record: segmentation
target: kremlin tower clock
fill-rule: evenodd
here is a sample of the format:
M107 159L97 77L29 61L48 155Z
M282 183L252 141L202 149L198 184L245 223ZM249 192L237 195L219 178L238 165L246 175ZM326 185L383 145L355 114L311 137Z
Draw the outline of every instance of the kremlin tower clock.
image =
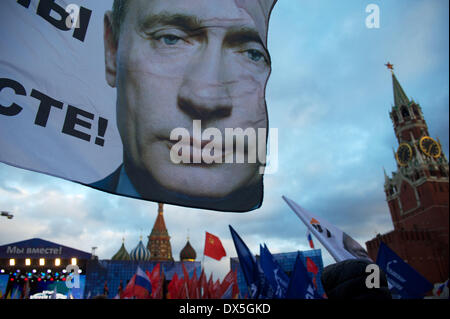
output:
M366 243L370 257L375 261L381 240L432 283L442 282L449 278L448 260L449 250L449 165L438 138L431 137L420 105L407 97L393 71L393 65L389 63L385 65L391 70L392 74L394 97L394 105L391 110L390 114L398 144L398 148L394 152L397 169L390 178L385 171L385 180L384 189L393 224L395 230L383 235L379 235Z

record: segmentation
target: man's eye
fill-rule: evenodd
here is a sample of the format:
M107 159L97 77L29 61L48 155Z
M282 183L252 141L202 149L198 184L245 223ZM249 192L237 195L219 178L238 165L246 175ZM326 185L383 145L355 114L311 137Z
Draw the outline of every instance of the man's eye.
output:
M177 44L180 39L181 41L181 38L173 35L164 35L159 38L159 41L161 38L165 45L173 45Z
M254 49L251 49L246 51L247 55L251 60L255 62L259 62L261 59L265 59L264 55L260 52L259 51Z

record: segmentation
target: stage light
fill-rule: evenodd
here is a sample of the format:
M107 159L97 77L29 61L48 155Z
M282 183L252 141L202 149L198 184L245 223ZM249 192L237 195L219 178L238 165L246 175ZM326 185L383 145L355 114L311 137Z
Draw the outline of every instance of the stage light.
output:
M6 271L3 269L2 268L0 272L3 273Z
M27 258L26 260L25 258L25 264L26 266L30 266L31 264L31 259Z
M60 266L61 264L61 259L60 258L56 258L55 261L55 266Z
M81 268L80 270L79 268L78 273L80 273L81 275L82 271Z
M50 281L54 281L54 279L52 278L50 278Z
M77 258L72 258L71 261L72 266L73 265L77 265Z
M32 272L35 273L36 273L36 269L33 269Z
M40 283L41 279L39 276L37 279Z
M9 259L9 265L11 266L15 266L15 259Z
M45 264L45 259L44 258L40 258L39 260L39 264L40 266L44 266Z
M64 273L66 273L66 270L64 269L61 271Z
M14 278L11 278L10 281L14 281Z

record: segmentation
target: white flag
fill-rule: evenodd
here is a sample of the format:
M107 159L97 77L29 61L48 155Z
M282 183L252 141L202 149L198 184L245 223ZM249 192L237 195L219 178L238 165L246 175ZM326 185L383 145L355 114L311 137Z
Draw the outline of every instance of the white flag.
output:
M339 229L322 218L314 216L292 200L282 196L292 210L293 210L306 226L311 233L315 236L328 251L334 259L338 262L349 259L365 259L373 262L368 255L365 249L352 238L344 232Z

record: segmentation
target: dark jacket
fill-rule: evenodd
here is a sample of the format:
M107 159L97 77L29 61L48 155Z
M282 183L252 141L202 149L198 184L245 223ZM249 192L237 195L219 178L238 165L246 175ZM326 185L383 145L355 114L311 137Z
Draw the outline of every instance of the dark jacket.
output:
M157 183L153 180L149 180L147 188L153 190L152 198L144 198L131 196L127 194L120 194L126 196L171 204L195 208L219 210L220 211L247 212L261 207L263 196L263 182L248 187L242 188L225 197L216 199L201 198L197 198L168 191L164 189ZM120 175L123 163L116 170L106 177L101 180L95 182L88 185L97 189L111 193L116 194L116 190L119 183Z
M103 179L98 181L91 184L89 185L95 188L100 189L107 192L112 192L112 193L116 192L120 176L122 165L120 165L115 171Z

